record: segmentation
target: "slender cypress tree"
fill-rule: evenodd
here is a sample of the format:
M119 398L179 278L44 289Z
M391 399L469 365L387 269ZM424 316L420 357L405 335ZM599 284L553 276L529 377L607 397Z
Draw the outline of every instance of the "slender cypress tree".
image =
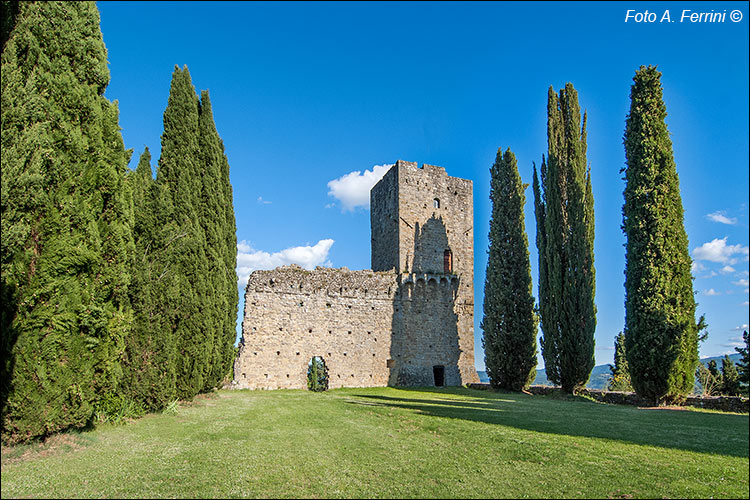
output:
M202 223L206 239L209 274L211 280L212 300L211 317L213 335L211 369L206 374L206 388L216 387L229 375L234 357L233 345L236 336L235 329L237 310L236 242L236 230L228 161L224 152L224 147L215 126L208 90L202 91L199 123L200 131L200 146L204 170L203 181Z
M170 206L161 186L153 180L150 153L147 147L139 160L137 168L127 176L133 192L134 212L134 235L136 254L131 287L131 301L134 312L133 331L126 345L125 374L121 390L148 410L159 410L176 397L176 343L170 317L168 294L174 285L175 272L167 253L174 245L178 250L181 243L176 225L170 218Z
M665 121L667 113L663 100L660 74L654 66L641 67L632 79L630 112L627 117L624 139L626 157L623 217L623 228L626 238L625 299L625 330L628 359L633 386L638 394L658 404L679 400L692 390L698 359L699 331L706 327L702 317L696 324L688 240L683 223L683 210L671 142Z
M122 375L121 359L132 320L128 291L134 249L131 234L132 206L125 180L128 159L119 130L117 106L102 96L109 81L106 52L99 26L99 14L94 2L20 2L8 11L3 3L2 98L2 355L2 403L3 439L12 442L84 425L92 418L95 402L116 389Z
M189 399L205 389L213 353L213 316L209 297L210 281L205 233L202 222L203 184L204 166L201 159L199 126L200 104L186 66L183 71L176 66L173 74L167 108L164 113L164 131L162 137L162 148L157 175L157 182L168 194L171 199L171 218L184 236L180 246L171 247L168 254L169 261L174 267L175 279L168 294L169 300L168 310L174 315L171 319L178 348L176 360L176 380L177 396L182 399Z
M553 383L561 385L564 391L572 393L587 382L594 365L594 335L596 323L594 252L594 212L590 170L586 164L586 113L581 121L577 92L569 82L557 95L551 86L548 92L548 154L541 164L541 186L534 166L535 211L537 222L537 245L539 252L539 273L540 314L543 333L541 343L547 376Z
M168 105L164 114L164 131L156 185L169 200L164 206L175 229L161 238L168 243L178 236L183 239L177 244L163 246L172 277L169 282L163 311L172 316L168 322L173 325L174 339L178 346L176 357L176 392L178 397L187 398L216 387L229 375L234 355L235 324L237 311L236 258L236 231L228 163L222 142L215 128L209 94L204 90L199 101L186 66L182 71L177 66L173 74Z
M517 391L527 388L536 375L536 341L537 319L534 308L528 248L523 209L525 202L524 189L529 186L522 184L515 157L509 148L504 153L498 148L496 160L490 170L491 182L492 217L490 221L488 262L485 282L483 330L483 342L487 372L492 386Z

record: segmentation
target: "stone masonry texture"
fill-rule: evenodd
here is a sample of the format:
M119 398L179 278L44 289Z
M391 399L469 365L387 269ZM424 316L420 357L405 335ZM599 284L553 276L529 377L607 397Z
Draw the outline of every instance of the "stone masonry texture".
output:
M247 283L240 349L234 368L235 387L257 389L303 389L307 387L307 367L313 355L322 357L329 371L329 388L347 387L460 385L478 382L474 361L473 323L473 198L471 181L450 177L442 167L398 161L370 191L372 270L356 271L318 267L311 272L295 265L252 273Z

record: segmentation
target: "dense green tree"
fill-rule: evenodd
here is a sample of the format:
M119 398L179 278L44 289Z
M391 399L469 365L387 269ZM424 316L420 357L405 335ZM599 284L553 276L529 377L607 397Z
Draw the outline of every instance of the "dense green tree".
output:
M740 383L743 384L743 391L747 394L750 389L750 371L749 367L750 363L749 354L750 348L748 340L748 331L743 331L743 338L745 345L744 347L735 347L736 352L740 354L741 358L737 365Z
M636 73L631 91L631 106L626 121L624 140L626 157L623 217L623 228L626 238L625 301L625 330L628 359L633 386L638 394L658 404L681 399L693 388L698 356L699 331L706 327L702 317L697 323L695 317L696 304L694 299L688 241L683 222L683 209L671 142L665 121L666 113L659 73L654 66L642 67Z
M174 399L176 394L176 355L177 345L169 318L174 314L169 308L168 294L175 286L176 272L168 257L172 248L180 249L181 240L179 230L171 219L171 201L162 187L153 180L150 151L146 148L139 161L136 170L129 173L128 180L133 193L134 215L133 233L136 247L134 267L132 271L131 301L134 312L133 330L126 345L126 360L122 392L149 410L159 410Z
M208 260L211 297L211 306L209 311L213 337L211 343L213 350L209 371L205 372L206 388L218 386L230 373L233 360L238 295L237 291L236 260L236 227L233 209L232 191L229 179L229 167L223 144L215 127L211 105L208 91L202 91L199 124L203 188L201 220L204 233L206 237L206 251Z
M2 99L2 181L1 196L2 232L2 413L3 439L9 442L40 436L62 429L86 425L91 420L96 402L116 389L122 375L121 361L132 318L128 292L134 247L131 233L132 204L125 180L129 155L124 148L118 123L118 108L103 96L109 80L106 51L99 26L99 14L94 2L3 2Z
M164 289L161 311L172 328L177 348L175 359L176 395L181 398L190 398L196 394L217 387L230 375L233 358L237 308L236 259L236 231L228 163L222 142L216 130L208 92L204 91L199 99L192 84L188 69L174 68L167 108L164 113L164 132L162 136L162 152L158 165L156 182L157 193L166 199L157 203L166 215L166 223L158 226L170 228L158 236L161 244L154 247L161 249L165 265L160 266L170 277L165 284L158 285Z
M734 362L726 354L722 360L721 373L722 378L721 393L726 395L733 396L739 395L741 391L740 381L738 372Z
M537 245L539 252L539 308L543 336L541 340L542 353L548 378L567 392L572 393L586 384L594 365L594 334L596 325L594 249L594 210L590 171L586 161L586 113L581 120L577 92L569 82L557 95L551 86L548 92L547 114L548 156L541 164L541 185L534 166L535 211L537 222Z
M615 351L614 358L614 365L610 365L611 377L607 386L608 390L615 391L632 392L632 386L628 369L625 346L625 337L622 331L615 337L614 346Z
M492 386L517 391L527 388L536 375L536 342L537 318L534 309L527 237L525 227L523 208L525 203L524 189L529 186L522 184L515 157L509 148L503 153L499 148L495 162L490 170L492 213L490 222L488 259L484 293L484 317L481 324L483 331L482 343L484 348L486 369Z
M202 221L203 185L204 166L201 158L199 125L200 103L191 81L188 69L174 68L167 107L164 113L164 129L161 140L162 148L157 171L157 182L168 194L171 201L171 218L183 236L181 244L170 248L167 256L173 268L175 278L167 294L169 299L167 309L171 317L178 349L176 360L176 380L177 396L181 399L189 399L206 389L213 355L214 317L209 296L211 283L209 272L206 239Z

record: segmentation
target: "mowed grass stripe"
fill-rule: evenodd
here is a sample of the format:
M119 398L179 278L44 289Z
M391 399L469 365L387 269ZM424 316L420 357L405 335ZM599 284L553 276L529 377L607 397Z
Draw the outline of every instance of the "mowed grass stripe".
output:
M600 404L581 398L483 392L460 388L421 390L373 388L336 390L318 394L304 391L221 391L182 405L176 415L150 415L124 426L101 426L94 431L52 439L53 444L3 448L2 497L435 497L504 497L527 498L632 496L637 497L748 497L748 416L699 411L651 410Z

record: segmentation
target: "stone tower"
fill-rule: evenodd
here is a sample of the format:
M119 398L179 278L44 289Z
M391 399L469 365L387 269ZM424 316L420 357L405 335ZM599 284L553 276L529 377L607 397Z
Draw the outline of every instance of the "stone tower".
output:
M425 164L420 168L413 162L398 161L372 189L370 194L372 250L371 263L372 271L391 271L397 274L398 289L394 303L389 385L459 385L478 381L474 363L473 315L474 298L473 283L473 194L472 181L448 176L444 168Z

